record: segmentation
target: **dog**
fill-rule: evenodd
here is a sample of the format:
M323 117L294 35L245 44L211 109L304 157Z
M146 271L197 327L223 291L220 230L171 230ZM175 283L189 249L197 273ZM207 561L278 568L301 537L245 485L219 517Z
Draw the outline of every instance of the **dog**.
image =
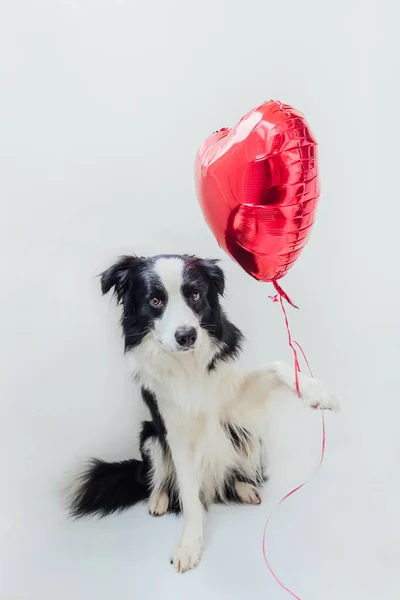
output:
M229 502L259 504L261 500L259 490L265 480L264 440L269 399L274 391L287 389L296 394L295 370L281 362L275 362L263 368L249 372L242 372L237 365L243 342L243 334L228 318L221 305L225 287L225 276L217 261L186 255L160 255L153 257L124 256L100 275L103 295L113 290L122 311L121 321L126 353L130 360L144 401L152 417L143 423L140 436L141 460L132 459L114 463L94 459L81 476L71 502L71 513L76 517L94 514L102 516L125 509L147 499L150 515L159 516L168 512L183 513L183 533L180 541L173 551L171 561L179 573L197 567L201 559L203 548L203 526L205 511L213 502ZM299 381L303 402L313 409L338 409L337 401L318 380L299 374Z

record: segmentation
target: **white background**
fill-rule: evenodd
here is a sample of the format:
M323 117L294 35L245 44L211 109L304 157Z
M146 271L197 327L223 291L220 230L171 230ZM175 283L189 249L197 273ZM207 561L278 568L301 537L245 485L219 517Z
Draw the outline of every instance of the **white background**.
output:
M283 284L302 310L289 312L293 331L306 349L314 371L337 391L343 407L340 415L327 415L328 454L322 470L310 484L280 507L271 521L267 551L275 570L303 600L388 599L399 595L399 421L400 411L398 377L400 346L398 309L399 279L399 49L395 0L273 1L265 0L152 0L2 0L0 7L1 386L0 513L1 558L0 593L1 600L58 600L152 598L288 599L269 574L261 555L261 536L266 517L279 496L312 472L319 455L320 418L292 401L276 401L271 412L270 479L261 508L214 507L207 520L207 546L202 565L192 573L177 575L168 562L169 551L180 536L181 520L174 518L151 519L143 505L107 520L67 521L61 490L82 459L93 455L116 461L136 453L136 433L142 409L122 353L117 310L109 298L101 298L97 274L122 253L190 252L221 257L229 279L226 308L248 337L245 362L255 366L274 358L290 359L280 307L269 302L270 286L256 283L220 252L204 223L193 191L193 160L198 145L213 130L232 125L253 106L269 98L280 99L304 111L319 141L323 196L311 242Z

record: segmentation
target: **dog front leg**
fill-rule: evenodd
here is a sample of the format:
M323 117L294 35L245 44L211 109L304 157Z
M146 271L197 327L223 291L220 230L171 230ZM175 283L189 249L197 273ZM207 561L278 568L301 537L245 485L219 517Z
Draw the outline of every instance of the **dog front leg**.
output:
M255 418L263 419L271 394L275 391L289 391L297 395L295 372L293 368L282 362L276 361L263 368L252 371L245 375L240 384L236 398L229 406L229 418L244 424L248 415L254 423ZM299 373L299 386L303 403L311 408L325 410L338 410L339 406L337 399L325 387L322 382L303 373Z
M173 435L168 436L168 440L176 472L180 500L183 512L184 526L182 536L180 541L173 552L171 560L178 572L184 572L197 566L200 562L203 548L203 532L204 510L200 498L200 488L190 445L183 440L182 432L176 430Z

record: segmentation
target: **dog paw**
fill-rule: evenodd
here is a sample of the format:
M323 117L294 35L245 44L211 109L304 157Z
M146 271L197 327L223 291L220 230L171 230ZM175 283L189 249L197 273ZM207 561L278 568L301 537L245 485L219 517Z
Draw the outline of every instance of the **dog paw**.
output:
M169 499L168 494L164 491L159 491L150 497L148 506L149 512L152 516L161 516L167 513L169 505Z
M339 403L337 398L332 394L327 389L319 380L309 377L302 379L300 386L302 397L306 405L313 409L339 411Z
M182 540L176 547L171 558L171 564L173 564L177 572L183 573L196 567L200 563L202 552L202 544L201 540L195 540L188 542Z
M244 482L236 481L234 485L235 486L235 490L239 498L243 503L257 505L261 504L261 497L256 487L249 483Z

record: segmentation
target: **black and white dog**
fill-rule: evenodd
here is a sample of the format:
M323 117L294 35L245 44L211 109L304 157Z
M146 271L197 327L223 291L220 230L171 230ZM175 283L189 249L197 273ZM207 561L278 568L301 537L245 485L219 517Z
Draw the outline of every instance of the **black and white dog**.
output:
M111 464L95 459L81 478L71 504L72 515L79 516L96 513L102 516L120 510L147 499L150 513L154 515L183 511L184 525L182 537L172 556L173 565L180 572L193 568L200 562L203 546L203 522L205 509L213 502L228 501L255 504L261 503L258 489L264 481L263 440L269 399L273 390L286 389L296 392L294 371L285 364L276 362L261 369L246 373L241 372L235 364L244 338L238 328L229 321L220 304L225 285L223 272L215 260L203 260L193 256L163 255L150 258L125 256L103 273L101 280L103 294L113 290L122 309L122 325L126 351L132 361L143 399L150 411L151 420L143 422L140 439L141 461L133 459ZM337 400L316 380L301 374L300 383L303 400L310 408L337 409Z

